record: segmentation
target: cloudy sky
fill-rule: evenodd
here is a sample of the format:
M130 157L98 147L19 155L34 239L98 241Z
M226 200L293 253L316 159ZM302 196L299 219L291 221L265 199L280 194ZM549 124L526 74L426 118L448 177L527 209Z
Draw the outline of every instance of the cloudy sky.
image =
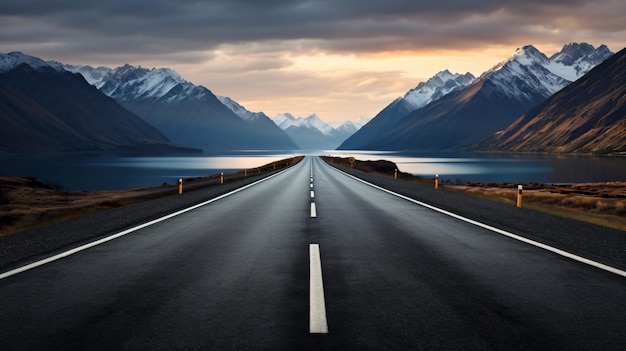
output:
M444 69L478 75L509 56L519 47L532 44L549 56L569 42L587 42L595 46L606 44L614 53L626 47L626 2L622 0L448 0L428 1L406 0L111 0L1 0L0 8L0 53L19 51L46 59L67 63L114 67L127 63L149 67L172 67L190 82L207 87L216 94L229 96L252 111L263 111L271 116L285 111L304 117L314 112L327 121L354 120L362 116L372 117L394 99Z

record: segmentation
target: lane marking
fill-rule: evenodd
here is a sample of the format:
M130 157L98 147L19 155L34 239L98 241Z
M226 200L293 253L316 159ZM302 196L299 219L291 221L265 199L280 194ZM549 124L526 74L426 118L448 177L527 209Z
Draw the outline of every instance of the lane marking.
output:
M598 268L602 270L626 277L626 271L598 262L568 252L524 237L471 219L425 203L400 194L368 182L338 169L331 167L333 169L362 183L395 196L414 203L421 206L454 218L497 233L522 242L551 252L564 257Z
M310 308L309 329L310 333L319 333L324 334L328 333L328 328L325 304L320 253L319 244L309 244L310 264Z
M313 188L313 184L310 184L310 188Z
M310 197L313 198L314 198L314 191L310 191Z
M292 168L287 168L277 173L241 187L232 191L209 200L156 219L112 235L101 239L52 256L14 269L0 274L0 280L35 268L88 249L126 235L139 230L169 219L184 213L191 211L219 200L270 179L279 175Z
M315 202L311 202L310 213L311 218L316 218L316 207Z

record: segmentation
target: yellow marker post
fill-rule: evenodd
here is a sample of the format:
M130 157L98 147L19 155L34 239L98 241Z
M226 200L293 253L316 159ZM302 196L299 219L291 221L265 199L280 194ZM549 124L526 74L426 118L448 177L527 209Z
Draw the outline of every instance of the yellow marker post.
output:
M244 170L244 177L247 177L247 170Z
M221 172L220 177L220 184L223 184L224 182L224 176L223 172Z
M178 184L178 190L179 194L182 194L183 192L183 183L182 179L179 179Z
M438 189L439 183L439 178L438 174L436 174L435 179L435 189Z
M522 207L522 195L523 187L522 185L518 185L517 203L517 207L520 208Z
M398 170L396 169L395 168L394 175L394 179L397 179L398 174Z

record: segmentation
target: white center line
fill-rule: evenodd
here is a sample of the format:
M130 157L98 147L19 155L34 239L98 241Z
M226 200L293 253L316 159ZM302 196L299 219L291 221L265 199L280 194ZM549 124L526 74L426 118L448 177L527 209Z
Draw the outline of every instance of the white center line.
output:
M328 327L326 313L322 274L319 244L309 244L310 262L310 317L309 321L310 329L310 333L328 333Z
M314 198L314 191L310 191L310 197L313 198Z
M311 202L311 207L310 214L311 218L316 218L316 209L315 202Z

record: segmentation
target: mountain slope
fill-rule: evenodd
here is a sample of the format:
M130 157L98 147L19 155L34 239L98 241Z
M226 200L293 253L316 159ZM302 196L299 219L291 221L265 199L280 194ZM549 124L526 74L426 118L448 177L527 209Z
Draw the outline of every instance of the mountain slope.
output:
M366 146L371 142L372 136L377 134L380 130L389 130L393 128L397 122L409 113L445 96L470 84L475 78L470 72L463 75L457 73L453 74L446 70L440 72L425 82L420 82L416 88L409 91L403 97L399 97L381 111L369 122L342 143L338 149L358 149Z
M170 144L166 137L148 124L87 83L82 76L71 73L48 64L37 58L16 52L0 56L0 84L2 84L0 122L3 126L0 141L0 150L7 152L94 151L183 151L184 149Z
M294 150L299 148L298 146L286 132L281 129L266 115L262 112L252 112L248 110L235 101L228 97L220 96L216 96L220 101L232 111L249 124L256 132L260 137L266 140L270 148L277 149Z
M624 49L594 68L578 80L517 119L511 126L480 143L477 149L489 151L540 152L582 153L626 153L626 49Z
M293 149L293 143L288 137L267 123L246 122L227 107L208 89L202 86L197 86L185 80L173 70L165 68L153 69L125 65L115 69L97 68L86 66L65 66L69 70L83 74L90 83L131 111L135 113L154 126L174 142L201 148L206 152L216 152L249 149Z
M382 150L458 150L476 143L495 132L507 127L519 116L572 82L557 74L563 69L565 61L553 62L531 45L517 50L512 56L481 75L479 79L460 90L451 93L403 117L390 128L375 130L363 137L361 149ZM606 53L604 45L583 57L596 59ZM580 58L574 61L581 67L581 62L586 60Z

